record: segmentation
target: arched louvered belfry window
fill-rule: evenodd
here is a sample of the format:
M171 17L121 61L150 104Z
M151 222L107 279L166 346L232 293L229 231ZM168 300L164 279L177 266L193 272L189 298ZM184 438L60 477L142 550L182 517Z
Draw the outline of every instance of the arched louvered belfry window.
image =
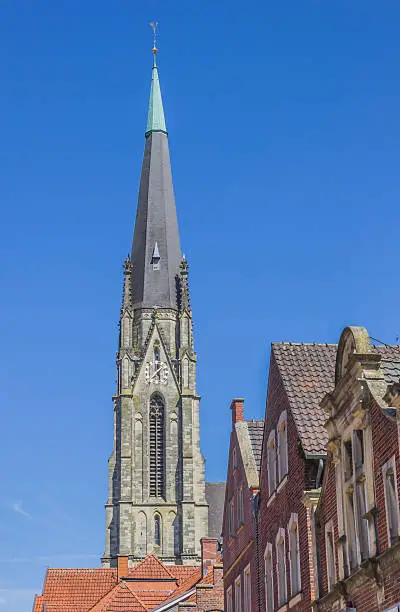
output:
M164 456L164 415L165 411L164 402L160 395L157 394L152 396L150 403L150 413L149 417L150 433L150 496L155 497L164 496L165 473Z

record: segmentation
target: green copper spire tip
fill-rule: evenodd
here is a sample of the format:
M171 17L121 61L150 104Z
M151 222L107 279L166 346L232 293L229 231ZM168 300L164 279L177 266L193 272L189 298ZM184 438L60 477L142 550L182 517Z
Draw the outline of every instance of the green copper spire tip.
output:
M162 132L167 133L160 86L158 75L158 68L155 61L155 54L154 57L154 63L152 71L152 77L150 97L146 132L146 136L153 132Z

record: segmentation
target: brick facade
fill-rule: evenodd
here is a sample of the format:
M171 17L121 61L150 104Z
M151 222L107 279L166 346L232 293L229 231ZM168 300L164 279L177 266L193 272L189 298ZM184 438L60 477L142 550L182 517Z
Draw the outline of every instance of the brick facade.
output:
M263 423L259 421L245 421L243 413L243 400L233 400L231 407L232 413L232 429L230 441L223 526L223 533L224 549L223 556L225 603L225 610L229 610L228 593L231 592L233 602L239 596L243 612L248 612L256 606L258 597L256 539L256 527L253 508L257 499L259 484L259 463L261 448Z
M398 491L400 484L399 446L397 415L391 404L393 400L388 393L388 386L400 373L400 347L372 347L366 330L362 328L345 328L338 347L335 390L324 398L322 405L328 412L329 451L320 501L315 516L316 549L320 552L316 558L319 580L317 598L313 606L317 611L343 610L346 602L358 611L378 612L397 609L400 604L400 525ZM395 473L397 486L392 513L384 478L387 478L388 469ZM395 534L389 535L388 517L394 517ZM393 524L393 518L389 518L389 524ZM333 538L328 534L333 529Z
M316 497L308 497L312 501L307 506L303 500L305 491L313 492L317 484L316 480L321 477L320 462L321 457L306 455L292 411L292 397L288 394L275 354L279 347L273 346L270 365L265 426L260 479L261 501L258 515L260 538L259 544L260 588L260 610L294 609L300 611L310 610L314 592L314 576L311 561L311 530L310 515L312 502ZM272 441L275 445L275 458L285 449L278 449L278 429L284 421L287 433L287 466L286 473L281 473L276 467L275 483L270 482L270 464L269 454ZM278 548L277 539L280 533L284 539L285 593L279 594ZM265 575L271 571L267 550L270 549L272 556L273 605L270 597L268 604L268 579ZM297 524L298 544L299 552L297 561L293 548L294 536L289 534L294 524ZM299 566L299 574L295 566L296 561ZM302 350L300 345L296 349L297 353Z

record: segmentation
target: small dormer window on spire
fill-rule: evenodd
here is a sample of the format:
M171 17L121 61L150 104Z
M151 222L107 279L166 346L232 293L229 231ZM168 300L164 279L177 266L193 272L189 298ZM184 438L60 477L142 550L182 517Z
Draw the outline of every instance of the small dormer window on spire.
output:
M160 268L160 256L157 242L156 242L154 247L152 256L151 263L153 267L153 270L159 270Z

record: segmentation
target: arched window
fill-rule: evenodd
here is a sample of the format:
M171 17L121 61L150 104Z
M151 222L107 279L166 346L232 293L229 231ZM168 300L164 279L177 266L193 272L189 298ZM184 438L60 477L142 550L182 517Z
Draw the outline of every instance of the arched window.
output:
M154 545L159 547L160 545L161 547L161 526L160 517L157 513L154 518Z
M154 361L157 365L160 360L160 351L158 346L157 344L154 348Z
M164 495L164 409L164 403L162 399L159 395L153 395L150 401L150 412L149 416L150 434L150 496L159 497Z

